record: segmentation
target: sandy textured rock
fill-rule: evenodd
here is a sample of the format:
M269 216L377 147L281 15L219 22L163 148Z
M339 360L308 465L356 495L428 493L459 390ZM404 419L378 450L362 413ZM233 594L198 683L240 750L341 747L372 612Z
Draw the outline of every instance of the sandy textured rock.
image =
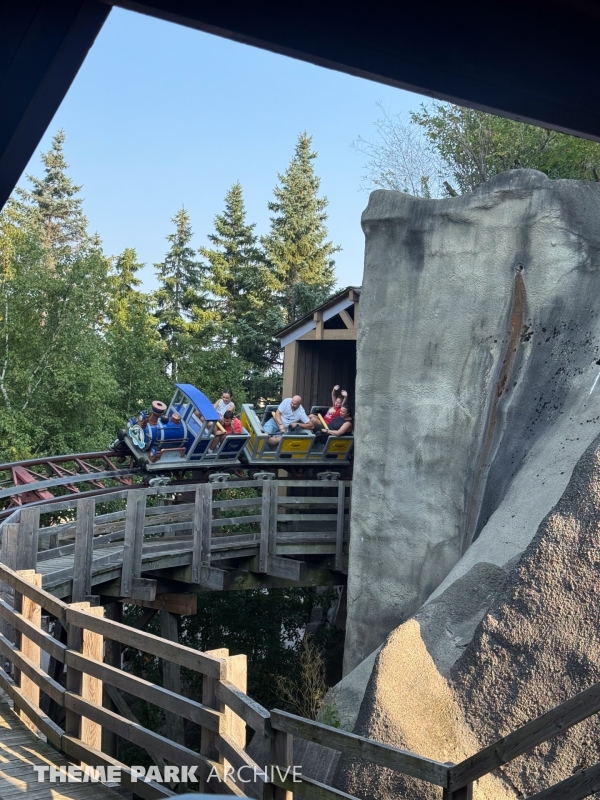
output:
M600 184L551 180L529 169L498 176L472 194L445 200L425 200L394 192L374 191L362 219L367 243L358 341L357 420L348 592L348 631L345 654L345 672L352 670L435 591L444 592L457 576L443 583L475 539L461 574L484 562L508 569L562 494L575 463L600 429L600 381L597 386L600 330ZM489 533L478 550L477 540Z
M440 760L459 761L566 700L600 680L600 569L600 436L582 456L561 499L545 519L512 570L508 573L495 565L479 563L424 606L415 617L399 627L388 638L379 655L364 698L355 732ZM600 721L594 716L503 767L495 784L483 780L476 784L475 799L528 796L600 761ZM432 800L441 796L437 788L343 758L338 768L335 785L368 800L390 796Z

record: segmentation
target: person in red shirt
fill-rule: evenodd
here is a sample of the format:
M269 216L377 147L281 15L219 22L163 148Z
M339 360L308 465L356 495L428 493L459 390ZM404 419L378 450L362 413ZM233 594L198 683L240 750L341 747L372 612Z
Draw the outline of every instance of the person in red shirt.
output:
M222 420L219 424L224 429L224 433L215 433L212 441L210 447L211 450L215 450L226 436L232 434L241 434L243 430L241 422L234 416L234 412L229 409L224 412ZM214 430L219 431L218 425L214 425Z
M346 390L341 390L340 396L336 393L340 390L339 384L333 387L331 395L331 406L323 418L327 426L335 419L340 416L341 410L342 407L347 405L348 396ZM315 432L323 429L323 426L318 416L312 413L309 418L313 424Z

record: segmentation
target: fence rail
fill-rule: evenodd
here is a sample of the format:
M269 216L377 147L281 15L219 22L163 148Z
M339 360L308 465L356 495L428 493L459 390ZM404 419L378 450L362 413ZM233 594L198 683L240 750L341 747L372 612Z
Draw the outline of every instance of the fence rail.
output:
M96 766L122 766L123 783L148 800L174 796L168 785L133 781L130 769L116 761L114 752L103 751L103 730L147 750L157 763L196 767L202 789L244 796L243 788L232 781L229 768L248 767L255 774L254 793L262 800L288 800L294 791L307 800L355 800L351 796L304 775L295 783L285 771L293 767L293 737L298 737L443 788L443 800L469 800L475 781L600 711L600 683L593 686L457 764L443 763L276 709L269 712L246 694L246 656L230 656L227 650L200 652L179 643L166 599L160 607L161 637L105 617L104 608L86 600L62 601L41 587L42 575L29 567L40 541L55 534L39 527L40 509L26 508L2 526L2 558L0 580L5 585L5 599L0 599L0 616L5 630L0 636L0 652L8 664L0 668L0 686L13 701L15 710L33 730L71 758ZM213 547L222 538L213 534L214 511L227 515L218 519L226 526L239 516L227 516L231 509L252 509L257 503L262 513L244 518L260 528L253 534L236 534L236 543L244 546L247 536L256 537L259 561L276 557L277 535L278 507L295 507L309 502L307 498L277 495L277 483L252 481L246 484L263 489L258 497L213 501L213 494L224 487L205 484L194 489L194 502L177 507L145 508L145 498L166 489L116 493L128 501L125 510L95 516L95 499L81 498L77 505L77 519L52 526L75 536L73 554L86 579L72 584L85 589L89 579L89 554L110 525L121 524L123 538L129 542L130 579L135 579L140 562L140 544L137 534L148 530L147 521L161 519L163 514L191 515L195 564L199 569L210 567ZM600 765L594 765L532 796L529 800L580 800L600 790ZM126 645L163 661L164 687L121 670L120 652ZM161 736L135 720L120 691L164 710L169 736ZM179 672L181 666L203 675L202 703L182 695ZM257 765L246 752L247 728L268 741L270 765ZM335 486L335 496L313 498L321 508L330 504L339 511L349 502L342 482ZM185 745L182 720L189 720L201 728L201 744L198 752ZM54 635L41 627L43 615L54 621ZM339 517L334 517L336 529L326 534L339 544ZM65 718L46 710L50 700ZM19 568L11 568L3 560L9 559ZM61 628L67 637L56 637Z

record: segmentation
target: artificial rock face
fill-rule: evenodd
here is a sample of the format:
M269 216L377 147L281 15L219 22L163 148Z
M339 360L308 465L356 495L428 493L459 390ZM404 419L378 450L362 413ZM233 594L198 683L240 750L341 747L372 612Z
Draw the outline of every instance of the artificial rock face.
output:
M504 569L522 552L565 489L573 467L600 428L600 347L600 185L588 182L552 181L537 171L522 170L501 174L472 194L444 200L426 200L395 192L374 191L362 219L366 238L365 271L360 310L357 371L356 459L354 469L345 668L347 673L381 644L389 632L415 612L433 592L444 590L444 580L466 551L475 552L480 539L487 541L484 561Z

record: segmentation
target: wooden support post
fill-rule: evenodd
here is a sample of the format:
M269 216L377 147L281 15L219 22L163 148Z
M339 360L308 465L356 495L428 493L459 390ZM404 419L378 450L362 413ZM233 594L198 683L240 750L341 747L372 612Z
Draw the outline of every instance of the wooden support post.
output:
M17 570L17 554L20 524L18 523L5 523L2 527L2 539L1 560L3 564L13 570ZM7 585L2 583L2 593L6 602L13 606L16 610L20 610L20 595ZM2 630L7 639L17 645L18 633L7 620L2 620Z
M283 376L283 382L282 397L291 397L294 393L295 388L298 384L297 377L298 351L299 346L296 340L285 346L284 351Z
M219 712L224 713L225 709L225 705L219 700L216 694L217 679L203 675L202 684L202 704ZM217 748L217 740L218 734L215 732L203 727L201 730L201 740L200 753L217 762L223 763L224 759L220 754ZM228 658L229 652L227 648L214 649L206 652L206 654L219 658ZM217 783L214 788L217 794L222 794L222 787ZM200 781L199 791L205 791L207 787L203 781Z
M272 488L275 482L268 480L264 480L262 486L261 526L260 534L259 555L259 571L262 573L267 573L270 536L272 493Z
M35 569L37 561L38 540L40 512L39 506L30 508L23 508L20 513L20 528L18 540L17 557L17 564L16 569L23 570Z
M277 521L278 509L279 489L277 481L268 481L271 485L270 515L269 530L269 541L268 548L270 557L276 557L277 533Z
M119 642L109 639L105 639L105 654L104 659L107 664L120 670L122 667L122 655L123 645ZM102 751L113 757L117 756L117 739L116 734L104 727L102 737ZM123 615L123 607L121 603L116 602L105 605L105 614L108 619L117 622L122 623ZM103 688L103 706L109 710L116 711L116 706L108 695L106 685Z
M243 692L247 694L247 656L243 654L227 657L227 680ZM241 748L245 750L246 744L246 724L244 720L236 714L227 706L225 706L225 713L227 736Z
M181 694L180 666L162 658L163 678L163 687L177 694ZM177 616L166 610L166 604L160 612L161 637L169 641L178 643L178 635ZM167 738L180 744L184 745L184 720L178 715L165 711L166 731Z
M315 339L318 340L322 340L324 337L324 327L323 312L314 312L314 320L316 324Z
M196 486L193 521L192 583L199 583L202 565L210 566L211 558L212 498L212 485L207 483Z
M334 566L334 570L341 571L343 567L344 528L345 518L345 495L346 489L344 481L340 480L338 483L338 498L337 509L336 532L336 548Z
M466 786L454 791L451 791L447 789L443 789L442 800L473 800L473 784L471 783Z
M103 636L69 623L67 627L67 644L68 648L95 660L103 661ZM65 733L81 740L86 744L99 750L102 742L102 730L100 725L67 708L65 723ZM68 665L66 676L66 689L97 705L102 707L102 680L85 674ZM70 608L85 611L95 616L103 616L104 610L102 606L92 607L89 602L71 603Z
M141 568L144 530L146 501L147 494L146 490L135 489L128 492L127 500L121 580L121 596L126 597L131 596L134 577L139 578L141 574Z
M293 735L275 729L273 738L271 740L271 765L280 767L282 775L286 768L293 766ZM293 800L293 793L272 784L272 796L273 800Z
M94 523L95 505L95 497L78 499L77 506L76 535L74 553L74 564L72 594L72 602L83 602L91 592Z
M103 635L83 629L82 654L91 659L102 662L104 646ZM103 689L102 682L99 678L83 673L82 682L82 697L97 706L102 706ZM81 740L94 749L101 750L102 744L102 726L83 716L81 728ZM104 617L104 608L100 606L88 607L89 614L100 617Z
M37 627L41 628L42 607L26 596L22 596L22 616ZM40 706L40 689L31 679L20 673L20 687L24 695L36 706ZM40 647L22 634L20 648L23 655L30 659L39 668L41 654ZM19 574L35 586L41 589L42 583L42 574L36 574L34 570L18 570ZM34 733L38 733L37 727L18 706L15 701L15 710L19 710L19 716Z

